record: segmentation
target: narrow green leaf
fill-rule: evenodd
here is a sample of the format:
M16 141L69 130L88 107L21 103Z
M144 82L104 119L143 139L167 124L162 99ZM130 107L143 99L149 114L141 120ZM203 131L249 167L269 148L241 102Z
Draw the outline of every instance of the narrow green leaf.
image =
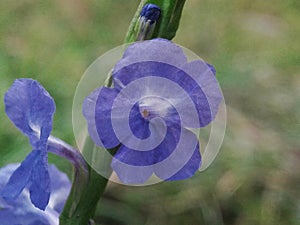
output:
M138 7L129 27L128 31L126 35L124 43L128 43L133 42L135 41L138 35L138 30L139 26L138 22L139 20L140 14L144 5L146 4L147 0L141 0L141 2Z

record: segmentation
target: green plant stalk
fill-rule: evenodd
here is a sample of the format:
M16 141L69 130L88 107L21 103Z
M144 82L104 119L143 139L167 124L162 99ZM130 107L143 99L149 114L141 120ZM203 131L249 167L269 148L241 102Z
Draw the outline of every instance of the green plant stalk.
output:
M60 217L60 225L88 225L90 218L92 218L96 209L97 203L100 197L103 193L107 184L108 180L101 176L88 165L87 171L80 169L75 171L75 175L73 181L72 188L70 192L69 197L66 203L63 211ZM87 136L83 150L83 151L87 150L89 151L94 148L94 144L92 140Z
M93 218L99 199L103 194L109 180L100 175L88 164L88 169L80 168L75 171L72 187L68 198L62 213L60 216L60 225L87 225L91 223L91 218ZM158 5L161 9L161 16L155 28L152 38L160 37L171 40L176 34L178 28L182 10L185 2L185 0L141 0L141 2L132 21L125 39L125 43L135 42L138 35L139 21L139 15L144 5L150 3ZM83 152L85 156L85 159L93 157L93 151L96 151L95 146L91 138L87 135L83 148ZM118 147L110 150L111 154L113 154L117 151ZM111 162L102 162L106 164ZM87 160L91 162L93 160Z
M65 225L83 225L87 224L94 215L97 205L98 201L104 192L108 181L105 177L100 176L92 167L88 165L88 169L81 168L75 171L72 188L70 192L69 197L66 203L63 211L60 217L60 224ZM93 152L97 150L91 138L87 135L84 145L83 149L83 153L86 159L91 160L93 156ZM109 150L112 155L116 152L117 148ZM106 164L111 162L102 162Z
M94 215L98 201L102 195L105 190L108 180L100 175L89 166L89 173L88 180L85 187L82 191L82 193L78 193L78 189L74 186L79 184L78 183L74 183L69 197L63 212L60 217L60 224L65 225L88 225L90 220ZM74 200L77 194L81 194L80 195L79 201L75 204Z

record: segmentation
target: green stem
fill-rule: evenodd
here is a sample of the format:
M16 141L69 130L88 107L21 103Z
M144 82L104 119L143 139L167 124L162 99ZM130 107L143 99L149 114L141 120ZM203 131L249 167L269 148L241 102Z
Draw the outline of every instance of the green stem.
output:
M108 180L100 175L88 165L88 171L80 170L76 171L71 191L68 199L66 203L63 211L60 217L60 224L65 225L88 225L90 220L93 216L96 209L97 203L100 198L105 190ZM88 135L85 143L83 151L89 151L94 148L94 144Z

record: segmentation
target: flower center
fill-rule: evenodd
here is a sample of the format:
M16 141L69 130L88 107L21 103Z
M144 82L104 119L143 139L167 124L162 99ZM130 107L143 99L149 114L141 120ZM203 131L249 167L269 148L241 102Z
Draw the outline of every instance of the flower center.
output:
M142 111L142 115L145 119L146 118L149 116L149 111L145 109Z
M146 97L140 100L139 105L140 113L143 118L149 120L153 119L155 117L160 117L164 118L168 113L170 105L167 101L159 97L153 96L148 96L150 97Z

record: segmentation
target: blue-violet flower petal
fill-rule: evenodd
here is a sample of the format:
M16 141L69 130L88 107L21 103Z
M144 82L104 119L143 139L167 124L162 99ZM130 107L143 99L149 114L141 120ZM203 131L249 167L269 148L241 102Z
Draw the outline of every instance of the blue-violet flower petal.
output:
M16 199L23 189L27 186L29 187L31 200L34 205L40 209L44 210L48 204L50 193L50 180L48 172L47 155L47 141L52 129L52 121L55 110L55 104L53 99L45 89L35 80L23 78L25 79L17 79L5 95L5 110L8 116L11 120L24 134L28 136L31 144L34 149L21 164L12 175L7 184L3 189L1 193L2 197L6 199Z
M52 179L51 188L52 192L51 193L49 204L45 210L46 211L41 211L40 209L36 208L31 204L29 192L28 188L25 187L16 200L10 200L4 199L0 197L0 217L1 225L23 224L26 225L59 225L59 215L66 200L70 190L71 184L68 178L65 174L61 172L53 165L49 165L48 171L51 179ZM10 164L0 169L0 191L2 191L9 178L12 174L19 167L20 169L20 164Z

